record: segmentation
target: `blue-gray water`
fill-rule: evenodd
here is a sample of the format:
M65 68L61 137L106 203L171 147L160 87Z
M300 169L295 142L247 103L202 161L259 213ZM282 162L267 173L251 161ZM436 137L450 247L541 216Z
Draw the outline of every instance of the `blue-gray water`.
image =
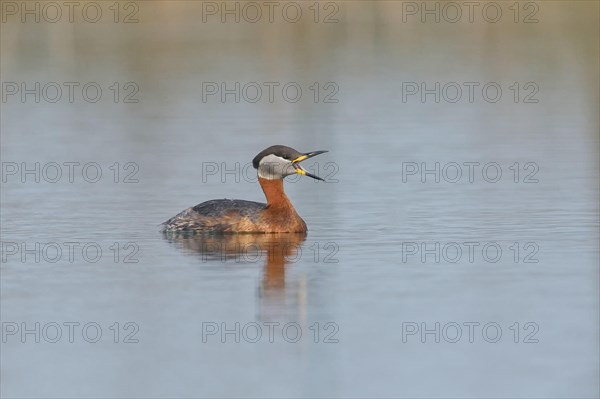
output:
M117 18L112 2L97 2L103 16L97 23L85 22L78 7L71 24L66 6L58 22L49 8L37 23L13 2L4 2L1 28L2 132L1 395L8 397L599 397L599 237L598 2L520 2L517 17L512 2L498 2L503 16L494 24L482 16L482 2L470 22L466 6L457 23L442 2L440 23L431 16L421 23L420 2L319 2L316 24L314 3L297 3L303 12L299 22L288 22L280 13L287 3L278 3L270 23L264 3L262 19L252 24L251 8L235 23L230 15L220 23L221 2L121 2ZM287 193L310 228L307 236L233 237L201 241L164 238L157 225L185 208L210 199L225 197L264 201L250 160L271 144L287 144L301 151L330 150L305 164L330 182L321 183L302 176L286 182ZM221 99L221 84L234 91L240 90ZM96 86L103 96L93 103ZM302 96L293 103L297 86ZM255 102L257 85L263 96Z

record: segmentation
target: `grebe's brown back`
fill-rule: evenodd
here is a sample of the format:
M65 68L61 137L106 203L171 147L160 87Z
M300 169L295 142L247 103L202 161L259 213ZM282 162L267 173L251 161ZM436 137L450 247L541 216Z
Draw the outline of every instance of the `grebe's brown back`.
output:
M258 179L267 200L267 204L242 200L231 200L225 199L208 201L187 209L163 223L163 232L176 232L189 234L200 233L218 234L229 233L303 233L307 231L307 225L297 213L284 191L283 184L283 177L298 173L319 180L324 180L309 173L300 166L299 162L328 151L318 151L306 153L301 153L289 147L281 145L276 145L268 148L259 153L253 160L253 166L257 169Z

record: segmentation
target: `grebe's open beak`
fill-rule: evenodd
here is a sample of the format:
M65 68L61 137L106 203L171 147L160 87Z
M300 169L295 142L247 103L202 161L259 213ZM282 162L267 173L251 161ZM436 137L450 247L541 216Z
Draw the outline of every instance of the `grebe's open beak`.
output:
M299 163L300 162L320 154L328 152L329 151L313 151L315 152L310 152L302 155L293 160L292 163L295 169L297 174L304 175L312 178L318 180L324 181L325 180L321 178L306 171Z

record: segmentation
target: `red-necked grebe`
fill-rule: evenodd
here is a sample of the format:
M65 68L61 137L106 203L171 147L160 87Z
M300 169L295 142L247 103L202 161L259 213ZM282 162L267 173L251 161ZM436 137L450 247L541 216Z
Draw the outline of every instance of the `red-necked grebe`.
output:
M267 200L267 204L249 201L223 199L208 201L187 209L163 223L163 231L167 232L220 234L225 233L304 233L308 230L306 224L297 213L284 191L283 184L283 178L290 175L297 174L308 176L318 180L324 180L311 174L301 167L299 163L307 159L328 151L317 151L306 153L301 153L292 148L281 145L276 145L268 148L259 153L253 160L253 166L257 170L259 182Z

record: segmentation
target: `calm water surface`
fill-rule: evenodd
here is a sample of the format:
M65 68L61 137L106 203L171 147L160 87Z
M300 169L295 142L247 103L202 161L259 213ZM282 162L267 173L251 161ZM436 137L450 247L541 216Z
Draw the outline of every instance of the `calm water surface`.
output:
M539 2L538 24L513 23L512 14L498 23L423 23L413 19L402 24L402 2L339 2L338 23L316 24L308 17L297 23L222 23L212 19L202 24L202 2L139 2L138 23L33 23L10 20L2 24L2 82L98 82L104 97L94 104L79 97L54 103L9 97L2 104L2 213L1 313L3 334L0 377L3 397L597 397L599 393L599 293L598 4L593 2ZM264 201L249 161L264 147L282 143L303 151L330 150L305 164L329 182L293 178L285 184L289 196L309 227L309 235L259 236L193 239L163 237L157 225L185 208L216 197ZM304 92L295 104L282 99L235 102L234 96L202 98L203 82L242 82L298 83ZM33 168L36 163L97 162L103 174L95 184L83 180L80 165L70 183L65 165L57 183L7 172L12 166ZM408 84L458 82L465 90L460 101L413 96L402 99ZM496 83L503 89L499 102L484 101L480 93L469 103L463 82ZM123 103L127 82L135 82L137 103ZM34 333L22 336L22 328L34 329L40 323L39 344ZM114 103L114 81L120 86L119 102ZM313 83L320 83L319 101L315 103ZM68 322L78 322L70 343ZM514 99L514 82L521 86L517 103ZM68 242L79 243L69 259ZM470 183L468 162L476 162L473 175ZM63 334L52 343L56 330L56 322ZM463 173L453 184L457 164ZM532 92L537 103L523 102ZM335 103L322 102L332 92ZM421 176L422 167L435 171ZM85 323L96 323L82 334Z

